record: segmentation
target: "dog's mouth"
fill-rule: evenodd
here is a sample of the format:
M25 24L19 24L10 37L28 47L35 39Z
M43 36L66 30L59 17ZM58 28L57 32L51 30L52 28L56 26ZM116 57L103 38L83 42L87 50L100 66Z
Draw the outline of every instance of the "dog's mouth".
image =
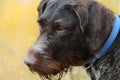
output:
M32 73L38 73L39 75L42 79L43 80L59 80L63 77L66 72L70 71L70 65L67 63L60 62L52 59L50 57L44 56L40 57L42 56L37 57L38 60L36 60L35 64L31 65L28 65L29 68Z
M32 73L38 73L38 74L42 80L61 80L62 76L63 78L67 72L71 71L72 67L68 67L62 68L58 70L57 69L43 68L45 69L38 67L40 68L36 68L36 66L33 66L29 67L29 68Z
M67 72L71 70L70 68L66 68L60 71L54 71L48 74L44 74L38 73L43 80L61 80L62 78L63 77L64 77Z

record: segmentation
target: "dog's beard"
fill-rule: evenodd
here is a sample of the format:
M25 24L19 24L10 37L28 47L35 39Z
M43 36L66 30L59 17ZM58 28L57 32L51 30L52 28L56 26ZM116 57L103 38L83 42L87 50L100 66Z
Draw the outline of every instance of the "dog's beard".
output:
M72 67L68 67L70 68L66 68L62 70L58 73L54 75L54 74L45 75L41 74L38 73L41 79L44 80L61 80L65 75L66 74L72 70Z
M35 63L34 65L29 67L32 72L37 72L42 79L43 80L61 80L61 79L67 72L71 71L72 68L69 63L63 63L65 62L65 58L64 60L62 59L64 61L60 62L56 61L47 56L43 55L45 56L37 56L37 59L40 59L36 61L36 65Z

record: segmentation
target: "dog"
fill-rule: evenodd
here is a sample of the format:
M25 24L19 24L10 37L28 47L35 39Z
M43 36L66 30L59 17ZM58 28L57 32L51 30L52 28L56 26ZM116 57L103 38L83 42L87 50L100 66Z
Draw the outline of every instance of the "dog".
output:
M94 0L42 0L39 6L38 7L38 21L37 21L40 26L40 35L37 40L36 42L30 49L27 56L24 61L27 65L31 71L37 72L41 77L46 78L51 80L50 78L55 75L60 74L59 76L68 71L69 67L74 66L83 66L87 69L86 70L91 77L92 80L120 80L120 32L119 34L120 26L120 20L118 16L112 11L100 3Z

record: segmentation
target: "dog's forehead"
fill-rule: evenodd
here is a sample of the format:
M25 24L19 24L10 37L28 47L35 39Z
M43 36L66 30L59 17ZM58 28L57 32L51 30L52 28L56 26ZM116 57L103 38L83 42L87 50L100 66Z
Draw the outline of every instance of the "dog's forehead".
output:
M68 5L73 4L71 5L77 4L75 3L79 0L48 0L47 5L47 6L44 12L41 16L42 18L49 19L52 17L53 19L53 16L57 15L58 13L59 15L59 10L63 8L64 8L65 5Z
M79 1L80 0L48 0L49 3L54 2L58 2L60 4L73 4Z
M63 7L65 5L74 5L80 0L49 0L48 3L49 5L49 3L53 3L54 5L56 2L59 7Z

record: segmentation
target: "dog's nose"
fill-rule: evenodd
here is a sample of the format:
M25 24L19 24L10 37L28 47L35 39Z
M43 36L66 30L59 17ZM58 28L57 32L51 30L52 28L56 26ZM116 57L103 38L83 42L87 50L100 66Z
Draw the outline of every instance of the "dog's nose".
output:
M42 48L37 46L34 46L30 48L27 56L24 61L25 64L29 67L33 66L34 65L35 65L37 58L35 56L39 54L42 54L43 53L43 49Z
M24 61L25 64L29 67L30 67L35 64L36 60L37 59L33 56L27 56Z

